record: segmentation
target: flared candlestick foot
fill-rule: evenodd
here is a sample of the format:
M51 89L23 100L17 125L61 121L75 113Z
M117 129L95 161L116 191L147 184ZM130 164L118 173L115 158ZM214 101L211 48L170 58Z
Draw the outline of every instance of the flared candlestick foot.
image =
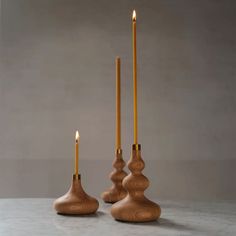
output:
M134 199L129 196L127 196L127 197L113 205L111 211L112 216L117 220L123 221L126 222L148 222L157 220L160 216L161 210L159 205L151 201L144 197L138 200Z

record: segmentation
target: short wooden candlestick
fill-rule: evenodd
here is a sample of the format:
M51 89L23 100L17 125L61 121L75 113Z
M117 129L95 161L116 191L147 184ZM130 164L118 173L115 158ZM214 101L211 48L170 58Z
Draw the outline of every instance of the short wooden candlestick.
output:
M127 196L122 200L112 205L111 209L111 213L113 217L117 220L129 222L145 222L157 220L160 216L161 212L161 209L159 205L151 201L144 196L144 191L149 185L149 181L141 172L145 166L144 162L141 157L141 144L134 144L132 147L132 152L130 161L128 163L128 167L131 172L128 176L124 178L123 182L123 186L128 192Z
M110 173L110 178L114 184L113 185L111 188L101 194L102 199L107 203L114 203L123 199L127 194L127 192L122 185L122 182L125 177L127 174L123 169L125 165L125 163L122 157L122 149L117 149L116 152L116 156L113 162L113 167L116 169Z
M96 212L98 208L99 204L97 200L94 198L85 193L85 192L82 187L81 183L81 179L80 175L73 175L72 184L69 190L66 194L59 198L54 201L54 207L56 211L60 214L71 215L83 215L92 214Z

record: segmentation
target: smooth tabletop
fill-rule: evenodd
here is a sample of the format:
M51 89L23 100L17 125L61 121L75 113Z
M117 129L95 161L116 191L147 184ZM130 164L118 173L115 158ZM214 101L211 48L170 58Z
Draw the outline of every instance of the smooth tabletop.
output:
M162 209L161 219L157 222L143 223L124 223L114 220L109 213L110 208L110 204L105 204L100 201L100 206L97 214L88 216L64 216L56 214L52 206L53 199L0 199L0 236L22 236L30 235L39 236L48 235L52 236L81 235L85 236L92 235L107 235L111 236L116 235L122 236L139 235L156 235L160 236L185 235L212 235L216 236L219 235L236 236L236 202L227 201L217 202L174 201L158 201Z

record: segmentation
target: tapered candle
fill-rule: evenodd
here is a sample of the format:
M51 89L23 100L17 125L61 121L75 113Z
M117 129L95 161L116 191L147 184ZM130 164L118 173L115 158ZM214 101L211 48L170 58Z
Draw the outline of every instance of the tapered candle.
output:
M121 147L121 107L120 100L121 96L120 81L120 59L118 56L116 59L116 150L120 149Z
M136 44L136 14L135 10L133 10L132 21L132 35L133 53L133 106L134 114L133 112L134 124L134 144L138 144L138 127L137 110L137 61Z
M76 131L75 138L75 175L78 176L79 172L79 137L80 139L79 133L80 132Z

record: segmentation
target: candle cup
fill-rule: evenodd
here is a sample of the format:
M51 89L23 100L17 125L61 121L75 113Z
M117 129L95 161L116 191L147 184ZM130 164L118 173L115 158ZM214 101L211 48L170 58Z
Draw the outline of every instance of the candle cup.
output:
M123 199L127 194L127 192L122 185L122 182L125 176L127 176L127 174L123 169L125 165L125 163L122 157L122 149L117 149L116 154L116 156L113 163L114 170L111 172L110 177L111 181L113 182L113 186L109 189L101 194L101 198L107 203L114 203Z
M145 164L141 157L141 144L133 144L132 148L132 152L130 160L128 163L128 167L131 172L128 176L125 177L122 183L124 188L126 189L128 193L126 197L122 200L112 205L111 212L112 216L117 220L128 222L145 222L154 221L159 218L161 213L161 209L159 205L151 201L144 196L144 191L148 188L149 184L149 180L141 173L145 166Z
M72 183L70 188L68 192L66 194L59 198L54 201L54 207L58 214L71 215L83 215L94 214L97 210L99 206L99 205L98 201L94 198L88 195L83 189L81 183L81 177L80 175L76 175L74 174L72 179Z

